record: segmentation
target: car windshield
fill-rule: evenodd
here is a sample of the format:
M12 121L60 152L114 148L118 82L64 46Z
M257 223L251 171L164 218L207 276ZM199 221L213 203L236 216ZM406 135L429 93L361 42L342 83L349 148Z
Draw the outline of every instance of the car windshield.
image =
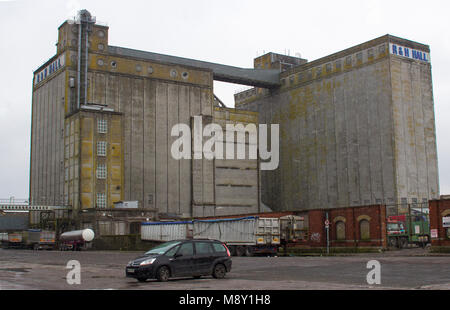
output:
M163 254L167 251L174 246L178 245L181 242L179 241L171 241L159 245L146 252L145 255L158 254Z

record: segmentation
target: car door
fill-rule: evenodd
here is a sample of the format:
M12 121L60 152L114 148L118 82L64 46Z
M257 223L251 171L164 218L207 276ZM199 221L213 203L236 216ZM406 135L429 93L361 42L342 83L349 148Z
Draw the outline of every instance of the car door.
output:
M210 274L212 269L212 265L214 261L214 252L212 247L211 242L195 242L195 249L196 251L194 259L194 275L201 275Z
M170 265L172 272L173 276L177 277L182 276L187 276L192 274L193 268L193 261L194 251L192 242L187 242L180 245L178 250L174 256L170 260Z

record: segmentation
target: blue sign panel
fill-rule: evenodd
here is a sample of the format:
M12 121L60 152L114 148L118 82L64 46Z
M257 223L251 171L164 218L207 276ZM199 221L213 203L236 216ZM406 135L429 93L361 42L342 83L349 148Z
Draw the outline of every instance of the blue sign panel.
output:
M417 50L407 47L392 43L390 43L390 54L391 54L416 60L429 63L430 61L430 57L429 53L423 51Z
M41 82L64 66L65 60L65 54L63 54L60 56L50 64L37 73L35 74L34 83L35 85Z

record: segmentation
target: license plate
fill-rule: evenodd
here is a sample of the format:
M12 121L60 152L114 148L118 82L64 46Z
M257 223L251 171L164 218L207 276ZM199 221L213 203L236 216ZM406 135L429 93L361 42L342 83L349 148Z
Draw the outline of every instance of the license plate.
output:
M127 268L127 272L130 273L134 273L135 271L135 270L131 268Z

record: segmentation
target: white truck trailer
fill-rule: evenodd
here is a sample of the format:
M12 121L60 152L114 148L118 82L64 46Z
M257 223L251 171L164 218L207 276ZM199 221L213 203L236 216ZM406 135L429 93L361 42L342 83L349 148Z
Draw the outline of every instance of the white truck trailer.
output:
M175 221L167 222L145 222L141 223L141 239L148 241L169 241L179 239L188 239L192 238L192 221Z
M3 247L8 248L28 248L37 250L42 249L54 249L56 245L55 238L55 231L50 231L38 229L29 229L24 231L11 233L2 234L2 241Z
M248 216L250 217L230 218L221 218L202 220L197 219L192 221L164 222L143 222L141 226L141 239L151 241L167 241L179 239L212 239L219 240L226 243L233 255L238 256L260 254L276 254L280 243L280 222L279 218L260 218L256 216Z
M194 239L206 238L219 240L227 244L233 256L251 256L255 254L276 254L280 243L280 222L279 218L262 218L255 216L248 217L215 219L203 220L193 220L193 235Z

